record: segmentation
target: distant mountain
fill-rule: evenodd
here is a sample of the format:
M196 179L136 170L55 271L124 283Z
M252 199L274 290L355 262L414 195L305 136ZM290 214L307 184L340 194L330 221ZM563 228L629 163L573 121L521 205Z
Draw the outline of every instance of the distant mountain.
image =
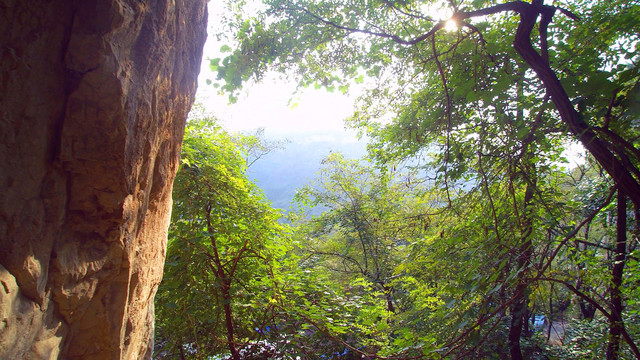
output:
M357 140L342 134L315 134L317 135L296 136L296 138L288 138L291 142L283 149L275 150L256 161L248 170L249 178L255 180L258 186L264 191L267 198L272 202L274 207L289 210L294 196L297 190L314 179L320 167L322 160L331 152L339 152L348 158L360 158L366 154L366 142Z

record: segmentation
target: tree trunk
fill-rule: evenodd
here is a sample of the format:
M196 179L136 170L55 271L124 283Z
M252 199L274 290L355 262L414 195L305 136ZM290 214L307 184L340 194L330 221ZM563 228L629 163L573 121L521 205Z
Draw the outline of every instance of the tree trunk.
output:
M395 306L394 306L392 297L391 293L388 293L387 296L387 310L391 313L395 313Z
M622 318L623 305L622 300L621 288L625 263L627 242L626 233L627 226L626 199L624 192L619 188L618 193L616 236L615 253L613 257L613 261L611 281L609 289L610 299L609 303L611 316L609 320L609 335L606 353L606 360L616 360L619 358L620 340L624 325Z
M218 251L217 241L215 235L210 235L209 237L213 253L214 272L217 279L220 283L220 288L225 316L225 324L227 332L227 344L233 360L239 360L241 359L235 345L234 328L231 303L232 299L230 291L233 277L233 273L229 274L226 274ZM214 226L212 225L211 218L212 205L207 203L206 212L207 229L210 233L214 234Z
M583 299L578 296L577 301L583 320L592 321L595 315L596 309L592 304L590 304ZM582 290L583 281L582 280L582 275L579 275L578 279L576 282L575 288L578 290ZM580 270L585 266L579 266Z
M590 322L595 317L596 308L591 304L586 301L582 298L578 296L577 300L582 318ZM582 290L583 282L583 278L582 274L585 267L585 262L577 262L578 272L577 279L574 287L578 290ZM590 223L585 225L585 240L588 241L589 239L590 227ZM583 251L587 249L586 245L581 246L577 241L576 243L576 247L579 251Z
M185 352L184 351L184 346L181 342L179 345L180 359L182 360L186 360Z
M227 333L227 343L233 360L241 360L240 356L235 345L234 329L231 304L230 285L228 281L222 280L223 282L221 289L222 296L223 302L223 306L225 314L225 322Z
M519 249L519 255L517 263L518 281L515 291L517 298L513 303L511 307L511 319L508 340L511 358L513 360L522 360L523 358L520 346L520 340L524 323L525 315L527 314L528 298L528 288L526 276L528 272L527 267L531 263L532 249L533 244L531 240L532 228L532 221L531 216L528 211L533 200L535 182L532 184L527 184L524 199L523 226L521 230L522 237ZM524 147L528 147L527 143Z
M511 307L511 316L510 327L508 337L508 342L511 360L523 360L520 344L520 340L522 332L524 313L526 306L525 298L522 293ZM522 291L523 293L526 288L526 284L522 284L517 287L516 292Z

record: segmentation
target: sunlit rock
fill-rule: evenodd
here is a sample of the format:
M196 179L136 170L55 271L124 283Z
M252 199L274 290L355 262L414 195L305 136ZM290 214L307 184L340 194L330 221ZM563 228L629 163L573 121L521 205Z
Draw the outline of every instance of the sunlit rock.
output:
M193 101L206 31L205 0L111 1L65 1L5 0L0 5L0 233L0 359L137 359L150 357L153 326L153 297L161 279L171 202L171 188L176 171L186 115Z

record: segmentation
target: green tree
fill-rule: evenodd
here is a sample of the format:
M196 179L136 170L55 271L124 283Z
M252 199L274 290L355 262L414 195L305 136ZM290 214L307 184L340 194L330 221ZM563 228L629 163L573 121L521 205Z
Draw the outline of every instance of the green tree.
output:
M320 264L337 274L346 275L348 282L358 278L363 278L384 294L387 310L392 313L396 311L393 284L395 267L404 259L407 245L418 238L427 224L428 206L416 194L415 176L408 174L401 175L391 171L379 172L370 165L362 164L357 160L347 160L339 153L332 153L325 158L317 179L311 184L300 190L297 195L299 202L319 207L324 210L321 215L298 225L311 239L308 245L310 255L320 260Z
M182 164L175 181L173 194L174 202L164 278L157 295L157 338L160 345L159 353L165 355L176 351L180 358L205 358L228 351L232 360L240 359L243 347L257 340L265 327L273 322L273 301L279 296L274 273L279 258L287 251L287 230L278 221L281 214L270 207L260 191L246 176L246 149L256 147L255 138L245 142L250 147L243 147L243 139L233 137L218 127L212 118L191 119L187 125L182 151Z
M415 283L410 284L396 270L398 266L407 260L411 244L421 237L428 225L428 213L439 206L440 199L429 193L421 190L415 174L388 169L381 171L376 169L367 161L345 159L340 153L331 153L323 161L317 178L299 191L296 197L299 205L321 208L322 213L310 219L303 218L296 223L296 229L303 245L301 255L310 271L324 277L329 284L333 284L333 292L343 298L343 304L339 306L347 314L342 331L349 330L348 339L353 348L362 348L363 355L372 356L390 354L408 346L398 339L396 331L403 327L396 321L411 305L405 290L415 287ZM421 294L420 301L426 302L427 294Z

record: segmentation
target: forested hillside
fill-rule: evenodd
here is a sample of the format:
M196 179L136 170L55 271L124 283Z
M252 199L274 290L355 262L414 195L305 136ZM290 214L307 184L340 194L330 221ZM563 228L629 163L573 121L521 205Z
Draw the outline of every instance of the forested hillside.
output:
M258 81L267 71L278 71L305 86L345 92L355 85L366 87L348 124L368 138L367 157L351 158L316 145L296 151L276 162L277 149L253 163L254 150L271 148L263 139L226 133L213 118L194 120L188 125L174 196L175 201L164 280L157 295L157 357L187 359L638 359L640 256L640 135L640 2L634 1L371 1L264 0L264 5L247 13L239 3L230 2L227 57L210 61L218 76L217 87L232 97L248 81ZM295 204L302 209L322 209L313 216L276 211L251 179L252 167L287 168L283 176L258 181L267 188L296 186ZM578 166L566 167L566 147L577 142L583 146L587 160ZM320 159L319 173L300 187L308 156Z
M351 159L363 157L366 153L366 145L364 141L359 142L341 137L332 138L328 136L320 138L299 136L301 137L290 139L278 148L273 149L263 156L249 167L247 172L250 179L255 180L256 184L263 190L268 200L272 202L273 207L286 210L290 209L297 190L312 181L318 173L322 162L330 153L340 153Z

